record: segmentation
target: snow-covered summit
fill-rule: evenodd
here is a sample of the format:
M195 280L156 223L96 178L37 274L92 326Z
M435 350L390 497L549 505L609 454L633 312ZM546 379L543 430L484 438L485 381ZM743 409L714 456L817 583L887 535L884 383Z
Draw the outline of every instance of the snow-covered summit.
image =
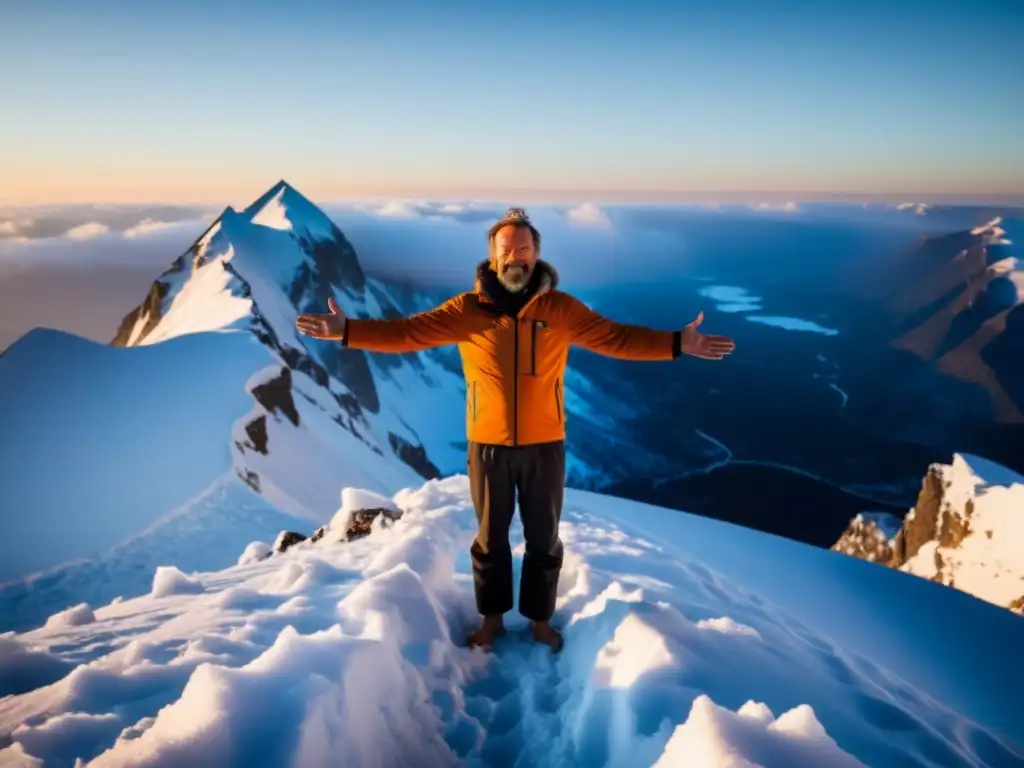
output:
M445 412L459 414L460 387L452 375L419 354L383 361L379 357L304 337L295 330L295 315L307 311L325 312L329 298L335 298L348 315L360 317L400 312L388 286L367 278L349 241L327 215L290 185L281 180L241 212L228 208L155 282L146 300L126 317L113 343L120 346L149 345L194 332L248 332L255 336L281 366L290 370L290 380L311 379L322 391L311 400L335 399L326 412L361 439L378 437L368 442L375 451L389 452L427 478L438 474L438 462L448 468L453 460L446 440L427 447L418 427L435 427L414 409L408 397L384 397L382 390L397 385L427 390L443 379L448 386Z
M893 521L858 514L833 549L926 578L961 590L1024 615L1024 478L1002 466L973 455L956 454L949 465L936 464L929 468L916 503L895 531L888 524Z

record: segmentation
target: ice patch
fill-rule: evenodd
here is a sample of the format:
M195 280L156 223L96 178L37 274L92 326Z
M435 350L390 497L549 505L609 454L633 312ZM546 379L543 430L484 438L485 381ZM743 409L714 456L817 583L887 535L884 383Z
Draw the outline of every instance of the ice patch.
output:
M717 302L716 310L729 313L737 313L751 311L757 311L762 309L762 299L749 293L746 289L736 286L720 285L701 287L699 295Z
M749 321L793 331L812 332L828 336L839 335L837 330L822 326L814 322L798 318L782 316L748 316L745 318Z

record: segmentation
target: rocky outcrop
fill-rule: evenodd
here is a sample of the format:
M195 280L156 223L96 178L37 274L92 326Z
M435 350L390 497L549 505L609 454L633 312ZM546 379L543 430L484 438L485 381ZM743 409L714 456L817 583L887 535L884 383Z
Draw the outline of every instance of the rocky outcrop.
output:
M251 392L254 398L270 413L274 414L281 413L289 419L293 425L299 426L299 415L292 396L292 380L291 371L288 367L282 366L279 375L254 387Z
M1014 613L1018 615L1024 616L1024 592L1021 596L1011 601L1008 607Z
M423 446L415 446L394 433L389 432L389 441L392 448L398 457L415 471L427 480L439 478L441 474L439 469L430 461Z
M151 332L158 324L162 316L163 301L167 297L170 287L168 283L158 279L152 285L147 295L141 304L124 317L114 337L110 342L112 346L125 347L129 345L134 330L139 322L145 323L138 335L141 339Z
M261 415L246 424L245 429L247 435L249 439L249 446L263 455L267 455L268 436L265 415ZM243 446L239 446L240 451Z
M306 536L300 533L292 531L282 531L279 535L272 549L272 553L282 553L294 545L306 540Z
M901 521L886 513L863 513L857 515L832 549L836 551L873 562L889 565L893 557L892 540L896 531L900 530Z
M832 548L836 551L910 573L971 594L1024 615L1024 542L1018 534L1024 512L1024 480L998 465L957 454L950 465L936 464L928 468L915 504L897 529L886 527L883 519L870 515L858 515Z
M362 509L353 511L344 530L336 532L325 526L318 527L310 537L299 532L282 530L273 546L270 554L280 554L297 544L309 540L312 545L322 541L333 542L350 542L367 536L371 533L374 522L380 517L382 527L389 527L402 518L402 511L382 507Z

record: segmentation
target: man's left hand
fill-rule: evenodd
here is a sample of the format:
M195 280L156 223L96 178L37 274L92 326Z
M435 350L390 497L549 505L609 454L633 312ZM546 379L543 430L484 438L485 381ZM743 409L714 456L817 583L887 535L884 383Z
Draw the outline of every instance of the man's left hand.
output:
M708 335L700 333L697 329L703 321L703 311L701 311L695 320L686 326L681 333L681 353L704 359L713 360L720 360L735 350L735 342L730 338L723 335Z

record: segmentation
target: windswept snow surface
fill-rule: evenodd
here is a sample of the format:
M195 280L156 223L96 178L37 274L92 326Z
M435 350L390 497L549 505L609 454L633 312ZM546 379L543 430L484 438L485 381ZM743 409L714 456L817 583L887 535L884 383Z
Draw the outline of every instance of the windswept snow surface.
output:
M101 552L134 534L202 491L232 466L230 440L233 422L252 408L253 400L243 386L253 371L269 362L267 351L249 333L191 334L149 347L125 349L103 345L58 331L37 330L25 335L0 358L0 401L3 405L2 432L17 441L4 439L0 464L0 508L4 530L0 542L0 584L14 577Z
M454 476L393 497L405 514L395 525L352 543L304 542L279 555L215 572L182 574L198 586L90 607L94 622L61 622L29 632L0 636L0 670L18 659L18 676L0 675L11 695L0 701L0 763L72 765L79 758L90 766L182 765L509 766L890 766L1007 766L1024 764L1024 752L996 727L1024 736L1019 717L993 714L984 728L962 711L973 700L1004 706L1020 691L1021 673L1008 659L1024 638L1024 624L1007 612L896 572L720 523L581 492L569 492L562 528L567 551L555 620L565 628L566 648L558 657L528 641L522 618L510 613L508 634L490 654L464 649L460 642L475 619L468 551L475 525L464 476ZM862 598L875 604L926 599L928 610L941 609L949 626L970 622L975 638L960 666L945 667L942 637L912 649L933 673L958 686L945 707L892 666L891 635L874 636L874 653L839 643L768 598L700 562L732 560L738 573L754 539L778 564L762 581L768 593L800 591L809 558L822 573L817 595L842 572L879 589ZM843 624L833 588L832 615L818 613L819 623ZM512 530L517 569L524 551L519 525ZM814 588L790 603L815 607ZM1002 675L978 675L978 664L1000 668ZM381 500L354 492L345 504ZM662 525L667 514L681 521L675 532ZM915 628L904 628L902 640L914 642ZM707 532L714 532L719 545L707 547Z

